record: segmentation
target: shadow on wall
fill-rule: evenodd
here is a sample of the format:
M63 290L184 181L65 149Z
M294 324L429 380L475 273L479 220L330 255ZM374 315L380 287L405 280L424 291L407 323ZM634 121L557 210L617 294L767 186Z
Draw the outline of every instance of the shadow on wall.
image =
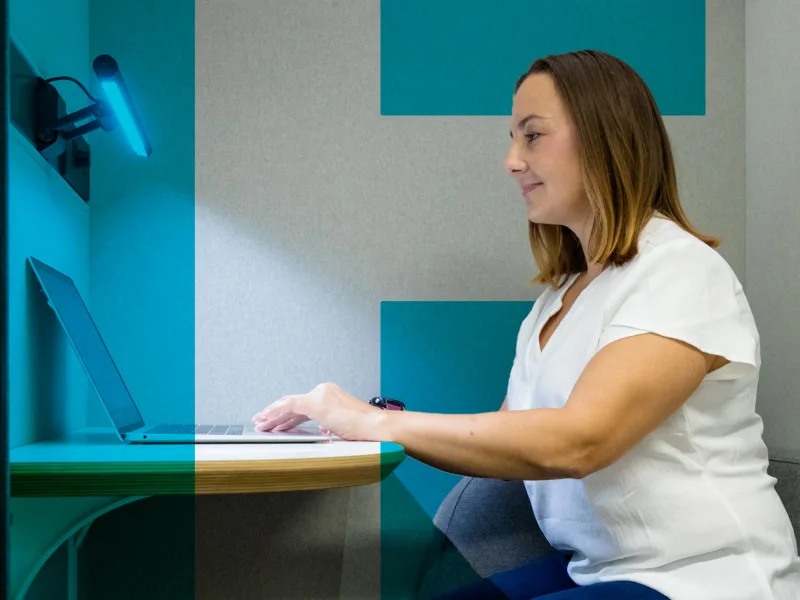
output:
M98 519L89 531L81 553L82 600L108 600L112 589L114 600L220 600L339 598L344 547L349 489L338 490L202 496L162 496L149 498L111 512ZM321 507L317 494L324 494L325 502Z
M149 600L195 600L195 497L190 494L147 498L124 506L99 517L89 530L79 553L79 583L81 600L131 600L145 598ZM238 598L235 594L219 597Z

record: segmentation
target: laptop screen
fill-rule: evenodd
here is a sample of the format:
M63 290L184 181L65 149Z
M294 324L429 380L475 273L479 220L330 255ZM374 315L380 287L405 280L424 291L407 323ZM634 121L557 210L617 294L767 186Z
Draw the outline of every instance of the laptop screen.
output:
M62 326L90 380L106 409L114 425L121 435L143 426L143 420L109 352L72 279L34 258L29 256L29 261Z

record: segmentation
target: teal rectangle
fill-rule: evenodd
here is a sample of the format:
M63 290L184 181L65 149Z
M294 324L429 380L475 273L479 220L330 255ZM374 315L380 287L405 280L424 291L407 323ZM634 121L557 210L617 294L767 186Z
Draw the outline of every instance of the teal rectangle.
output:
M409 410L450 414L478 413L499 410L506 393L508 380L515 355L516 341L520 325L532 308L532 301L383 301L380 313L380 355L381 395L406 401ZM459 476L440 471L408 457L394 472L428 515L432 518L445 496L459 480Z
M605 51L629 63L647 82L663 115L704 115L706 66L705 51L705 0L494 0L381 0L381 116L510 116L513 90L517 79L535 59L545 55L584 49Z
M93 312L119 367L147 423L195 423L195 2L191 0L92 0L90 46L93 57L105 51L117 59L154 150L146 160L136 155L119 132L93 137L92 179L91 269ZM100 411L89 412L89 424L103 426L108 421ZM193 446L186 446L181 452L194 454Z

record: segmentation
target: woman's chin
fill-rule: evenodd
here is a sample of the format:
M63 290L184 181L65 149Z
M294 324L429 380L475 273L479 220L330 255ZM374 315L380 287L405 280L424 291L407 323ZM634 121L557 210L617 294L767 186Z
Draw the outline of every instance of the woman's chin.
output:
M551 224L548 220L546 215L541 210L537 210L536 208L529 205L527 211L527 215L529 222L542 225Z
M556 213L547 206L540 202L536 203L528 201L527 206L527 217L529 222L540 225L558 225L562 224Z

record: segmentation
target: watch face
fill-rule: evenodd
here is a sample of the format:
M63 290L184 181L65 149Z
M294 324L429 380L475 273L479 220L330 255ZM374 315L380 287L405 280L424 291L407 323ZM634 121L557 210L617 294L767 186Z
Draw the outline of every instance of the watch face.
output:
M405 410L405 406L403 402L394 399L381 397L373 397L369 403L374 406L387 410Z

